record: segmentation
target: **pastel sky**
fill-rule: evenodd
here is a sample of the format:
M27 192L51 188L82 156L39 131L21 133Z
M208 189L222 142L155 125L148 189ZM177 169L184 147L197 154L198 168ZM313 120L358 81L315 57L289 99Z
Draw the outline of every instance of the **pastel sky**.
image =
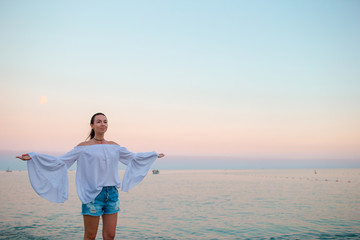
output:
M253 159L322 159L350 159L360 162L360 4L358 0L337 1L228 1L24 1L0 1L0 90L1 126L0 150L65 152L87 138L90 118L95 112L104 112L109 120L109 129L106 137L134 151L159 151L169 155L247 157Z

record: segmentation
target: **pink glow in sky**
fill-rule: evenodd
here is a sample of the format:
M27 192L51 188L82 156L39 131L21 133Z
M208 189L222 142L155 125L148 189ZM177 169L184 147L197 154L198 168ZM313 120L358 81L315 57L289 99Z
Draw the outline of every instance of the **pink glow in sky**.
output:
M0 150L43 151L68 151L88 136L90 116L97 112L104 112L109 120L109 129L106 137L134 151L147 151L154 150L172 155L213 156L238 156L266 158L317 158L360 159L360 82L359 59L360 53L359 4L355 1L280 2L276 3L265 2L261 5L252 2L236 1L206 3L201 1L167 2L166 10L160 2L125 3L114 2L90 4L79 2L70 6L62 2L32 3L24 1L7 1L0 3L0 25L2 32L0 51L0 102L2 123Z

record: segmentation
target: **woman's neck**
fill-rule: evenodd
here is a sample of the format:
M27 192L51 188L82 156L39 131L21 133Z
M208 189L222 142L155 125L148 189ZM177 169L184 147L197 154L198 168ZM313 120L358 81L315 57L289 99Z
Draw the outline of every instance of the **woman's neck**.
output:
M105 141L104 136L104 134L100 135L95 135L93 139L96 141Z

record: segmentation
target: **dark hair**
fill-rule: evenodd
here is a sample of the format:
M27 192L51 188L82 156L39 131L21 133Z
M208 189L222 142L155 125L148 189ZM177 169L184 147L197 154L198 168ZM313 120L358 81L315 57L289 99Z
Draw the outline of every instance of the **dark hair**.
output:
M101 115L105 116L106 118L105 114L99 112L99 113L94 114L91 119L90 122L90 124L94 124L94 120L96 116ZM91 129L89 136L86 138L91 140L93 137L94 139L95 133L93 129Z

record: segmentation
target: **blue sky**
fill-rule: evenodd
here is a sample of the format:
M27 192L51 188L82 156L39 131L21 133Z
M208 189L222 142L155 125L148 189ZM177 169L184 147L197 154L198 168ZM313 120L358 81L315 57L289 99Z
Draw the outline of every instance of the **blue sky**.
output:
M111 124L108 136L136 151L150 150L154 149L172 155L246 157L262 159L286 158L325 159L359 159L360 153L360 80L360 14L360 3L356 1L112 1L101 2L76 1L1 1L0 6L0 76L1 80L0 101L5 127L0 150L67 151L87 136L88 121L93 113L100 111L107 113ZM43 95L47 100L46 104L38 104Z

